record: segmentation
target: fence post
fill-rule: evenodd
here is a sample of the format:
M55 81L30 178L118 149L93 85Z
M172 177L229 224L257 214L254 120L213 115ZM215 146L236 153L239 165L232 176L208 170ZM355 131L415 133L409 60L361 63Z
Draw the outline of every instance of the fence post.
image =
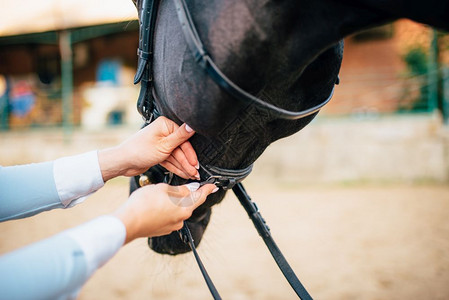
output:
M70 30L60 32L59 42L61 57L61 83L62 105L62 123L63 127L64 135L66 142L70 140L71 135L73 127L73 69L72 65L73 61L72 54L72 41L71 34Z
M438 57L438 34L436 30L432 28L432 36L431 43L429 48L428 67L428 108L429 112L433 113L438 107L438 62L439 64Z
M6 76L0 74L0 131L9 129L9 116L8 85L8 81L6 77Z
M444 67L443 70L443 106L442 104L443 112L442 110L443 120L445 125L449 125L449 67Z

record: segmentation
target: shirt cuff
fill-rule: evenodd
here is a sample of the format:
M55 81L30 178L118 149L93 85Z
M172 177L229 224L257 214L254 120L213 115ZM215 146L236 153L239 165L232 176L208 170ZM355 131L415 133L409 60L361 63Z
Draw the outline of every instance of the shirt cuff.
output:
M99 217L93 220L69 230L65 232L69 237L76 241L83 251L86 259L87 272L87 276L91 276L96 270L102 266L111 258L115 255L124 243L126 238L126 229L123 223L117 218L110 215Z
M69 207L81 202L86 198L80 198L88 195L102 187L104 184L98 159L98 154L96 150L79 155L66 157L55 160L53 167L53 171L55 183L59 198L64 207ZM72 203L72 201L78 199L78 200Z

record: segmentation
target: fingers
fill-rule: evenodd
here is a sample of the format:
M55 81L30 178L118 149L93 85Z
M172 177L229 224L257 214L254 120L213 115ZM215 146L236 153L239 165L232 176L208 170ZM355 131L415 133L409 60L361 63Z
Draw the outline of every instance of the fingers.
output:
M179 176L186 179L200 180L200 176L196 168L190 165L180 149L178 147L179 151L175 151L164 161L159 164L164 167L169 171L174 173Z
M181 186L170 186L166 184L159 184L147 186L137 190L132 193L128 201L113 214L123 222L126 230L126 235L125 244L136 238L150 236L158 236L167 234L182 227L182 221L190 217L194 209L203 204L207 196L218 189L212 184L207 184L200 188L199 182L194 182Z
M164 139L165 146L172 151L177 147L188 140L195 132L188 125L184 123L183 125L177 128L170 134Z
M160 163L160 165L169 171L175 174L180 177L184 178L185 179L194 179L192 178L182 170L169 161L167 160L164 161Z
M185 173L190 175L193 178L200 180L200 177L197 169L195 165L192 165L187 156L185 152L181 148L177 148L172 152L171 157L181 166L176 166L179 168ZM190 146L192 152L196 159L196 155L192 147ZM171 160L169 161L173 163Z
M193 182L191 183L179 186L168 186L168 190L167 192L169 196L169 197L180 198L188 197L190 196L192 192L197 191L201 185L197 182Z
M188 174L194 177L198 173L193 169L198 169L199 165L196 153L189 141L187 140L195 133L192 128L185 123L180 126L168 119L164 117L162 117L160 122L164 122L165 126L168 131L163 141L164 147L167 152L172 152L176 151L176 153L172 155L180 162L183 167L183 171Z
M200 184L197 182L193 182L182 186L173 186L169 189L168 194L168 196L172 203L174 203L176 206L185 208L189 208L193 205L194 205L195 200L193 197L193 192L194 192L199 189ZM187 215L183 217L183 219L188 218L190 214L191 213L187 213ZM190 212L190 209L186 210Z
M196 170L197 169L199 168L199 164L196 153L191 144L189 141L186 141L179 146L182 151L184 154L187 160L191 166L195 166Z
M206 198L212 193L214 193L219 190L218 189L214 184L206 184L197 190L193 192L192 193L193 202L192 211L198 207L205 202Z
M215 185L211 184L207 184L200 188L200 184L197 182L193 182L188 184L180 186L170 186L168 191L168 195L171 201L177 206L186 208L188 213L187 212L186 219L190 216L194 209L204 203L208 195L217 191L218 189Z

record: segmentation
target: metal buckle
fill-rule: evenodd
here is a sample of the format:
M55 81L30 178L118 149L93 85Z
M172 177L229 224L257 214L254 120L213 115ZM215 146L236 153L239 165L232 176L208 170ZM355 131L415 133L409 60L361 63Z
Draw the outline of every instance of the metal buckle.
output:
M165 174L163 182L169 185L171 184L174 177L174 173L170 172L165 172Z
M144 109L142 116L142 118L146 125L151 124L154 119L154 115L155 114L151 113L148 115L147 109Z
M232 189L237 182L236 178L226 177L228 176L216 175L210 175L205 181L205 183L209 183L214 184L218 187L220 187L226 190Z
M183 243L185 243L187 245L189 244L189 240L187 231L185 227L185 225L179 230L178 231L179 236Z

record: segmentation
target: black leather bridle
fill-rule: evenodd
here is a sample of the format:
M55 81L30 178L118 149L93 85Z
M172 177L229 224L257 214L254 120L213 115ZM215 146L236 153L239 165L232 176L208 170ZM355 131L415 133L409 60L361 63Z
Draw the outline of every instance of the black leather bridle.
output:
M185 0L173 0L175 5L178 17L187 43L198 65L212 78L215 83L232 96L243 102L251 103L260 108L268 111L278 118L294 120L306 117L318 112L321 108L329 102L334 92L334 87L328 97L318 105L301 111L289 111L266 102L244 91L223 74L213 61L203 45L196 29ZM282 272L300 299L312 299L299 280L272 238L270 230L255 204L245 190L241 182L251 173L252 165L240 170L233 170L201 165L200 172L202 183L212 183L226 190L232 189L249 216ZM143 0L139 13L140 24L138 56L138 67L134 80L134 84L141 83L141 87L137 105L138 110L148 124L160 115L155 106L153 79L153 57L154 29L160 0ZM221 299L219 294L206 271L198 255L189 228L185 225L179 232L181 239L191 247L201 271L212 294L215 299Z
M277 118L294 120L306 117L316 113L331 100L334 92L335 85L329 96L319 104L310 108L299 111L291 111L278 107L248 93L239 87L223 74L213 61L203 45L199 36L188 9L184 0L174 0L178 17L187 43L196 61L210 77L215 83L232 96L244 102L252 103L259 108L264 109L268 111ZM139 14L140 18L140 36L138 54L139 59L137 71L134 80L134 84L141 82L141 89L138 101L138 110L146 120L151 119L151 114L154 107L152 65L154 29L159 4L160 0L144 0Z

